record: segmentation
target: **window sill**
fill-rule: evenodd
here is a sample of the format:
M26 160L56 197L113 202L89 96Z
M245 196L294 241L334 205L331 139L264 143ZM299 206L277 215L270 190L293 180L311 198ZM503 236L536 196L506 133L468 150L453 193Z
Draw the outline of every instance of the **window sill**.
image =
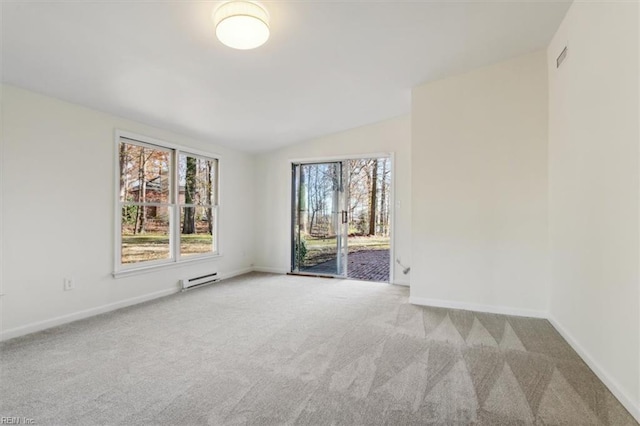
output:
M214 261L222 257L222 254L213 255L181 260L177 262L173 262L148 266L139 267L113 272L112 276L116 279L148 273L189 265L191 264L204 263L208 261Z

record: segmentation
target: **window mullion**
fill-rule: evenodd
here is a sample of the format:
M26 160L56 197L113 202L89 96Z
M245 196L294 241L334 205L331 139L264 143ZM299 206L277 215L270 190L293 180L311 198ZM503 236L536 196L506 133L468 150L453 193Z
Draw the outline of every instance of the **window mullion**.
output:
M152 202L142 202L124 201L119 201L119 202L122 207L129 206L151 207L172 207L173 203L169 202L170 203Z
M172 200L173 204L172 213L173 218L172 229L172 253L176 262L180 261L180 219L179 196L180 192L179 169L179 150L175 149L173 152L173 165L172 172L173 170Z

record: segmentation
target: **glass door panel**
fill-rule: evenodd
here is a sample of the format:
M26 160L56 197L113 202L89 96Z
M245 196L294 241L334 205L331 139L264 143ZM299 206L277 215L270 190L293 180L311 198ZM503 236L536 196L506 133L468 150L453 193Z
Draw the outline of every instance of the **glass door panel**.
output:
M343 162L327 162L323 163L293 164L292 171L292 272L304 274L338 276L346 276L346 229L345 220L344 169Z
M338 276L347 277L348 255L348 212L347 208L348 204L348 161L338 163L340 166L337 172L339 176L338 207L339 209L336 213L337 226L338 232L337 250L338 256L337 262L338 266Z

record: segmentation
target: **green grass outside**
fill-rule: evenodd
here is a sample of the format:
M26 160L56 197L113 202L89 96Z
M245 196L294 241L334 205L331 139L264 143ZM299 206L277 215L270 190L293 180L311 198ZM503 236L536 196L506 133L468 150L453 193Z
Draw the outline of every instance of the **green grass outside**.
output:
M133 235L123 236L122 239L123 244L168 244L169 240L169 236L162 234L142 234L140 235Z
M308 267L313 266L336 258L336 238L316 238L308 236L305 238L307 249L307 254L303 262L303 266ZM365 250L386 250L390 249L390 238L382 236L354 236L348 238L348 252L353 253Z
M356 236L354 237L349 237L348 242L349 252L365 250L390 249L390 241L389 237L375 236ZM305 237L307 248L310 250L318 249L319 250L327 248L335 248L336 244L336 238L321 238Z
M122 237L122 263L127 264L154 260L165 259L169 257L169 236L165 234L143 234L139 235L126 235ZM188 234L186 235L181 235L180 246L181 255L190 255L208 253L212 251L213 236L206 234Z

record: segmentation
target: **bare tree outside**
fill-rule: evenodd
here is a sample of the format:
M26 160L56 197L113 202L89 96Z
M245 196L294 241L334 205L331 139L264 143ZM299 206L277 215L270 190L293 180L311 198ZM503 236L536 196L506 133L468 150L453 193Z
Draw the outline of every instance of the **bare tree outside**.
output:
M184 210L182 230L182 234L193 234L196 232L195 223L195 207L189 205L193 204L196 200L196 158L192 157L186 157L186 169L184 191L185 205L187 205Z
M374 159L370 161L372 165L371 176L371 188L370 192L369 215L369 230L368 235L376 235L376 211L377 203L376 205L378 186L378 159Z
M189 256L208 253L215 251L213 234L215 217L214 213L216 201L214 190L217 177L217 161L215 160L182 154L178 163L179 193L178 195L181 215L180 256Z
M169 235L170 231L170 221L169 177L171 165L171 153L166 150L121 142L119 148L120 182L120 200L123 204L121 221L122 247L121 263L134 263L152 260L164 259L170 257Z

